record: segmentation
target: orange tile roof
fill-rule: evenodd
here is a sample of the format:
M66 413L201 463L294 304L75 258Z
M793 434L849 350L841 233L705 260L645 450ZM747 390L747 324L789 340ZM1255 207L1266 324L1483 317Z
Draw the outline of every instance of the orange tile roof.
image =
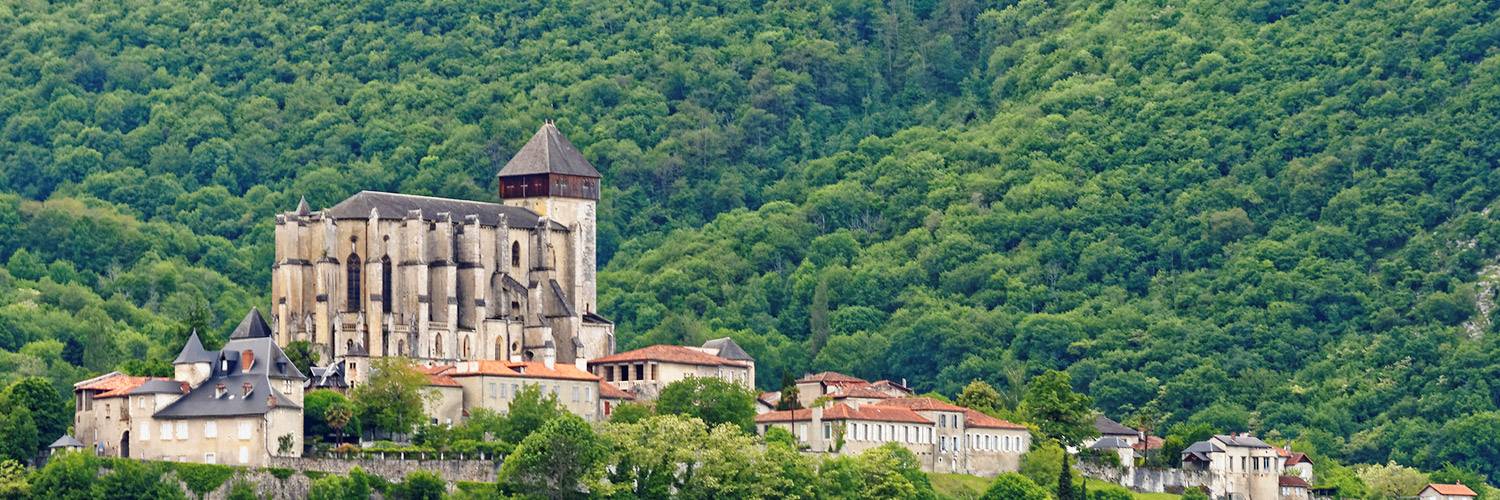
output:
M1441 495L1450 496L1464 496L1477 497L1477 493L1465 485L1459 484L1446 484L1432 483L1427 486Z
M727 359L688 347L672 345L654 345L591 360L589 364L642 361L650 361L707 366L721 366L748 367L749 363L741 361Z
M1297 452L1291 452L1288 456L1285 462L1286 466L1297 465L1303 463L1307 463L1311 464L1311 460L1303 453Z
M103 392L94 396L95 399L125 396L132 390L153 379L149 377L135 377L117 373L112 376L107 377L82 385L75 387L75 390L95 390ZM169 380L164 377L158 380Z
M442 366L422 367L417 367L417 370L423 373L427 379L427 385L431 386L448 387L462 387L459 383L449 375L455 368L450 365L440 365Z
M839 402L823 410L822 420L858 420L888 422L913 423L931 425L932 421L909 409L900 407L884 407L876 405L866 405L856 408ZM773 411L756 416L755 422L762 423L808 421L812 418L812 409L789 410Z
M1280 487L1292 487L1310 489L1312 486L1300 477L1296 476L1279 476L1278 481Z
M543 362L513 362L493 360L481 360L457 363L453 371L445 373L452 377L477 376L499 376L506 377L596 381L601 379L592 374L579 369L573 365L557 363L552 368L548 368Z
M975 410L965 408L965 416L966 426L980 428L991 428L1021 430L1027 430L1025 426L1017 424L1001 419L995 418Z
M891 396L874 388L869 385L852 385L843 390L829 395L835 399L841 399L850 397L872 399L889 399Z
M971 427L1025 430L1024 426L993 417L971 409L947 403L928 397L907 397L905 398L890 398L876 403L874 405L902 407L917 411L943 411L964 413L966 425Z
M609 399L634 400L634 395L619 388L608 382L600 381L600 385L599 394L602 399Z
M869 382L859 378L836 372L827 371L809 375L795 381L798 383L809 382L820 382L836 384L857 383L867 383Z

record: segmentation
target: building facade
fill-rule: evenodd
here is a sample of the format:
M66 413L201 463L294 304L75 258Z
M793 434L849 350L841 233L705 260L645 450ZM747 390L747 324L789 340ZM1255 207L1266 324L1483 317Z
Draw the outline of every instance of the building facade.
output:
M712 340L697 348L671 345L656 345L620 353L589 361L588 368L590 372L639 399L654 400L661 390L671 383L691 377L721 379L741 386L749 390L754 388L755 361L728 337Z
M276 215L275 258L272 275L273 331L280 346L298 340L310 342L324 360L347 361L345 375L351 384L366 379L370 357L408 356L427 366L479 360L531 361L548 342L562 363L605 356L614 352L613 324L596 313L596 211L600 190L600 174L549 121L535 134L497 174L501 204L365 191L324 210L312 211L305 201L294 211Z
M114 373L75 383L75 434L84 447L99 455L145 459L258 466L268 463L272 456L300 456L303 444L302 402L305 378L272 340L270 329L258 311L252 310L233 332L221 351L206 350L194 332L174 362L173 378L132 377Z
M1211 479L1207 485L1213 498L1240 499L1263 499L1278 498L1280 479L1284 471L1282 458L1275 448L1248 434L1220 435L1191 445L1182 452L1183 470L1188 471L1206 471Z
M812 454L851 456L888 443L898 443L916 455L925 471L990 476L1019 470L1021 456L1030 448L1030 434L1027 428L965 408L922 397L885 398L873 403L846 401L806 409L771 411L760 414L755 418L757 430L762 435L772 428L782 428L790 432Z

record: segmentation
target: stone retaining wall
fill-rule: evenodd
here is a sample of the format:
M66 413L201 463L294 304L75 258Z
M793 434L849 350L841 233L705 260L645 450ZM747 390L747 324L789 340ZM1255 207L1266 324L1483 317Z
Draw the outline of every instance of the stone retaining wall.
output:
M495 482L500 462L491 460L455 459L435 460L402 459L398 457L378 458L337 458L273 457L268 467L285 468L300 471L314 471L341 475L345 475L356 466L368 473L391 482L401 482L409 472L426 471L432 472L451 484L462 481L477 482Z
M1117 467L1088 462L1079 462L1078 467L1083 475L1123 486L1134 491L1148 493L1180 493L1186 489L1210 485L1212 478L1208 471L1185 471L1181 469L1148 468L1142 467Z

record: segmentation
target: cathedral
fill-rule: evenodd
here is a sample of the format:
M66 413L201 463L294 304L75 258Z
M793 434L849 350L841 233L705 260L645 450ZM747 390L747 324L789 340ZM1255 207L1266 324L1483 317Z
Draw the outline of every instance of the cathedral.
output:
M276 215L271 329L279 345L301 340L312 343L322 363L345 362L351 381L364 380L369 357L406 356L428 366L478 360L529 361L546 359L583 366L590 359L611 355L615 347L613 324L596 312L596 207L600 194L600 174L552 123L547 121L497 174L501 204L370 191L360 192L325 210L311 211L304 199L294 211Z

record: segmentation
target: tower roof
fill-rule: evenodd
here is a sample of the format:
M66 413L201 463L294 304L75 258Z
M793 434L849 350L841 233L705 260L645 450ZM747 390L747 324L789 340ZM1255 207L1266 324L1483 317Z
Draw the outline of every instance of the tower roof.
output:
M205 349L199 337L198 333L194 329L182 350L172 364L197 363L211 363L216 360L216 356L211 352Z
M252 309L230 335L229 339L243 339L267 337L271 337L271 331L257 307Z
M556 127L553 122L547 120L533 136L507 163L496 175L502 177L551 173L594 178L601 178L600 173L580 154L576 148Z

